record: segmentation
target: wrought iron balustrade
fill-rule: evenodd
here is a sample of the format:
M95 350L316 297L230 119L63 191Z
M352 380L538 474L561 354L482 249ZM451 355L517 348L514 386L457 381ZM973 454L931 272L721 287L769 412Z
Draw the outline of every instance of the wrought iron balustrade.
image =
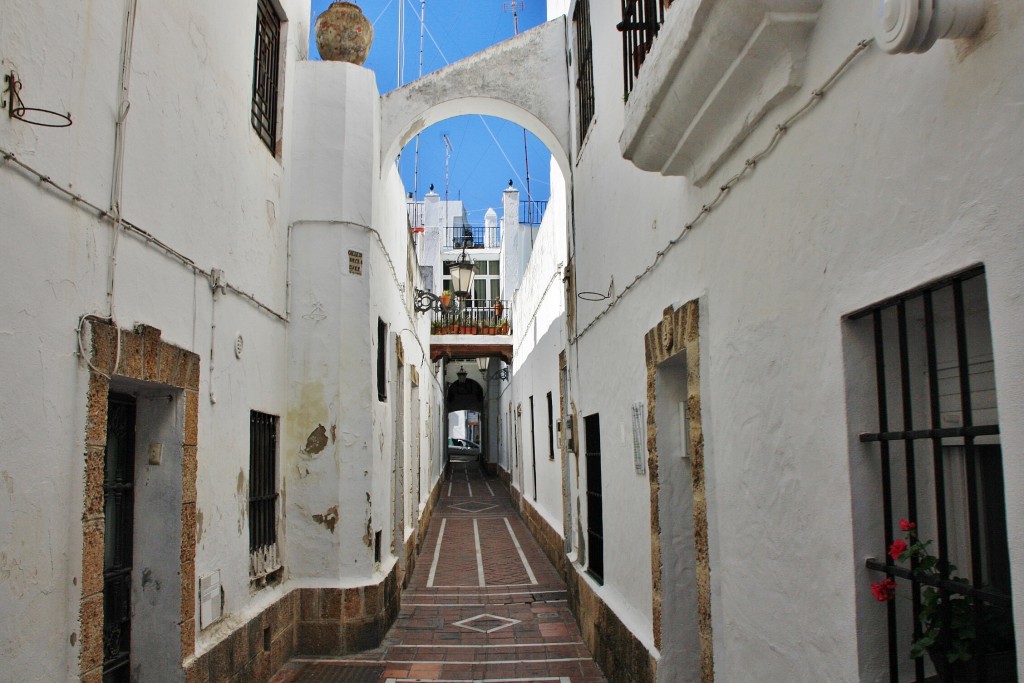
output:
M435 310L431 311L431 335L454 334L464 334L494 336L511 334L511 309L507 301L497 301L467 300L465 306L457 310L443 311Z
M499 248L501 244L501 235L500 228L479 227L471 226L445 228L443 250L449 250Z
M623 36L624 98L628 99L640 69L652 47L664 19L666 0L621 0L622 12L622 21L616 26Z
M547 207L549 201L535 200L520 200L519 224L534 226L540 225Z

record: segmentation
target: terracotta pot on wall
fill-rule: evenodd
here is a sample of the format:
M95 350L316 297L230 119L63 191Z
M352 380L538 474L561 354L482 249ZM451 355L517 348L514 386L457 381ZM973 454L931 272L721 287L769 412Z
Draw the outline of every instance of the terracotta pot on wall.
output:
M361 65L366 61L373 38L373 25L363 14L358 6L350 2L333 2L315 21L314 32L320 56L323 60L340 61Z

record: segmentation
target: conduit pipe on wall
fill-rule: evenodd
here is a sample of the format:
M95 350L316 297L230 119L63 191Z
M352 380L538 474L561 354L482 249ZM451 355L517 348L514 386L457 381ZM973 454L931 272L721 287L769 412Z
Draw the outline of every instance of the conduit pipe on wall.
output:
M222 270L217 268L213 268L209 279L212 291L211 314L210 352L209 371L209 398L211 405L217 404L214 386L215 360L216 326L216 306L218 298L218 292L223 293L225 289L223 274Z

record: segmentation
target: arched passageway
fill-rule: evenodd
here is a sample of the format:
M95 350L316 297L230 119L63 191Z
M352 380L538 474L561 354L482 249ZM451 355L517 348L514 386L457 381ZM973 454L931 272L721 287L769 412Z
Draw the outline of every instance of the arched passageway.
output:
M563 16L390 92L381 98L381 168L385 169L409 140L427 127L446 119L465 114L489 115L507 119L527 129L546 145L565 177L569 177L570 124L569 115L569 77L567 55L566 20Z

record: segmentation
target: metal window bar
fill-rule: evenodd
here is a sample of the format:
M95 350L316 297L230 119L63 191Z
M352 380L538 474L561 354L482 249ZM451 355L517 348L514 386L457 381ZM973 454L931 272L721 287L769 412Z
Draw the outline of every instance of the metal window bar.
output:
M255 36L252 107L251 121L253 127L271 152L275 151L277 127L277 107L279 55L280 49L280 19L270 0L258 0Z
M578 146L582 145L595 114L595 101L593 67L593 54L590 15L589 0L578 0L573 16L576 40L576 55L577 124Z
M902 443L907 514L912 520L918 517L917 441L930 441L937 548L940 571L940 577L918 576L910 569L896 565L892 558L867 560L866 566L870 569L909 580L912 586L912 619L915 639L920 636L921 586L926 585L937 587L946 610L943 616L948 627L950 617L948 597L953 593L973 597L976 623L985 604L1010 605L1010 595L982 585L981 537L974 441L978 436L999 435L999 424L973 425L968 342L963 287L965 282L984 275L983 267L977 267L918 290L898 296L849 317L855 319L870 316L873 324L875 374L878 414L878 432L860 434L861 443L879 442L881 464L884 544L887 549L894 540L894 481L892 443ZM943 439L962 439L965 455L968 525L972 584L950 581L947 503ZM951 312L954 326L961 427L941 427L935 295L940 292L952 296ZM927 367L927 391L929 428L914 429L910 342L908 331L908 304L919 305L923 313L924 349ZM899 659L896 603L891 600L887 606L890 681L899 681ZM886 325L884 316L895 317L898 374L889 372L886 366L887 351L892 352L886 333L892 325ZM890 430L889 398L894 394L900 397L902 430ZM925 681L923 657L914 661L915 681ZM975 664L976 672L984 679L984 669Z
M277 540L276 527L276 451L277 417L256 411L250 411L250 452L249 499L250 553L254 553L275 545Z
M666 0L621 0L622 21L616 26L623 35L623 55L624 99L627 99L633 88L641 67L652 47L664 19Z
M587 546L588 570L599 582L603 583L603 563L604 551L602 478L599 415L595 414L584 418L585 422L586 453L585 455L587 480L586 484L587 506Z
M377 339L377 364L376 371L378 400L384 403L387 399L387 362L388 340L388 326L382 319L378 318Z

